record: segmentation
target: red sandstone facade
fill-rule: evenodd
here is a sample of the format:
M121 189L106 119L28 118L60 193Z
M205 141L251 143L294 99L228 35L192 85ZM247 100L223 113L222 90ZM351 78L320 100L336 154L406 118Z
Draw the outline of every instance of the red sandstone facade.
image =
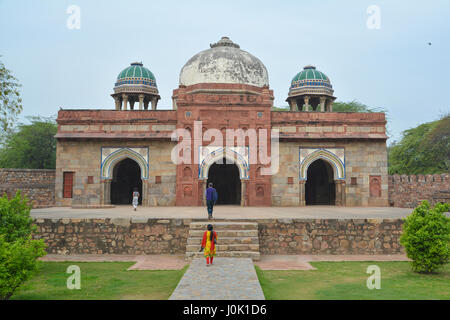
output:
M209 129L219 129L224 137L219 143L224 146L229 145L237 146L237 141L227 141L226 130L231 129L241 129L245 132L250 129L258 130L264 128L270 132L271 124L271 109L273 98L273 92L267 87L260 88L248 85L224 84L220 85L214 84L201 84L203 85L182 86L174 91L173 95L177 104L177 128L186 129L193 132L194 128L194 121L202 121L202 133ZM191 164L181 164L177 166L176 204L182 206L202 205L204 201L204 193L206 186L206 180L199 180L199 165L194 162L196 141L194 137L191 144L191 150L194 150L191 155ZM258 163L250 165L249 180L241 180L241 204L252 206L271 206L271 185L270 176L255 175L257 168L265 165ZM203 146L209 145L212 141L203 140L199 143ZM257 196L256 187L258 186L264 196ZM248 138L244 142L246 147L252 147ZM266 145L270 151L270 138ZM214 90L220 90L220 94L214 93ZM191 171L192 175L184 174ZM226 90L229 94L223 94Z

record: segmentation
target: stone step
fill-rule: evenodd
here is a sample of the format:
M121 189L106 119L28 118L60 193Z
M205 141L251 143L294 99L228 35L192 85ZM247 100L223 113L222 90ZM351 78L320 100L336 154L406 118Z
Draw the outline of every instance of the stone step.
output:
M217 258L224 257L246 258L251 258L255 261L261 260L260 259L260 252L250 251L225 251L221 252L217 252L216 256ZM190 260L194 258L204 258L204 253L202 252L186 252L185 256L186 260Z
M258 224L255 222L193 222L191 223L190 224L190 229L193 230L201 230L206 231L207 227L208 224L212 224L214 228L215 231L222 230L258 230Z
M221 245L222 244L259 244L259 238L257 237L220 237L219 241ZM187 243L189 245L201 244L202 238L203 237L192 237L188 238Z
M258 237L258 230L216 230L219 239L222 237ZM189 237L197 237L202 238L204 233L204 230L194 230L190 229L189 232Z
M259 251L259 244L217 244L216 246L216 250L217 252L228 251ZM195 244L193 245L187 245L186 248L186 252L199 252L201 245L199 244Z

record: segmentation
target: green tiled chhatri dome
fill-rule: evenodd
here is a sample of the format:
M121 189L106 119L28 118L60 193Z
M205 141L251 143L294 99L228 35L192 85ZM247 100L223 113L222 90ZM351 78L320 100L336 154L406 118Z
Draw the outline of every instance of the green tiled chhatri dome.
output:
M155 77L151 71L144 67L142 63L136 62L135 63L131 63L131 65L120 72L117 78L116 86L138 84L151 86L157 88Z
M160 98L157 87L155 77L152 72L143 66L142 62L133 62L131 65L120 72L115 83L114 92L111 96L114 98L116 110L127 110L129 104L131 110L134 110L134 105L137 101L139 104L139 110L147 110L150 102L152 110L156 110L157 103Z
M317 70L315 66L308 65L292 79L291 86L291 90L302 87L309 86L322 86L327 87L331 89L332 87L331 83L328 77L323 73Z
M334 100L336 99L333 95L334 91L329 78L323 73L317 70L315 66L308 65L292 79L287 99L286 100L289 104L292 111L310 111L321 112L332 112L332 105Z

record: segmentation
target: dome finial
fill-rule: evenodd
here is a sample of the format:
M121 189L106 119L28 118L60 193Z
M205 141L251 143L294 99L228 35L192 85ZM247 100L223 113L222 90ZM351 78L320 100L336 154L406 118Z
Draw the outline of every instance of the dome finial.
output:
M315 70L317 68L315 66L311 65L306 65L304 68L304 70L311 69Z
M231 47L240 48L240 46L236 44L232 41L228 38L230 37L223 36L217 43L211 44L210 45L211 48L220 47L220 46L225 47Z

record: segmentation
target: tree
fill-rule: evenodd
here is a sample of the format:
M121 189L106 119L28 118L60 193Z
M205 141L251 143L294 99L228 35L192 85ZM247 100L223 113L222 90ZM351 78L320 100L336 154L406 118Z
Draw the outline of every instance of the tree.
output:
M26 198L22 198L19 191L14 198L9 201L5 194L0 200L0 300L7 300L12 296L17 288L26 281L31 278L33 274L37 272L39 268L39 263L38 258L46 254L44 250L46 246L42 239L38 240L32 240L32 233L37 229L32 223L30 215L30 207Z
M8 300L21 285L32 277L39 269L39 261L36 259L45 255L44 247L45 247L43 240L19 239L13 242L9 242L4 239L4 235L0 235L0 300Z
M10 70L6 69L5 65L0 61L0 126L3 131L7 131L13 124L17 117L23 109L22 104L22 100L20 97L20 93L19 89L21 86L16 78L12 75Z
M0 150L0 167L7 168L51 169L55 169L56 159L56 141L54 137L57 131L57 126L55 122L52 118L36 117L30 117L31 124L21 124L14 130L6 134L4 138L3 144Z
M439 120L422 124L414 128L403 131L401 141L392 143L388 149L389 174L436 174L449 172L450 164L450 115L445 115Z
M368 105L363 104L356 100L352 100L354 101L346 102L334 102L333 105L333 112L364 112L362 113L371 112L386 112L387 111L381 108L373 108L366 106ZM283 106L279 107L272 107L273 112L274 111L289 111L291 107L287 106Z
M354 101L346 102L334 102L333 105L333 112L360 112L365 113L370 112L368 113L375 112L386 112L387 111L381 108L372 108L356 100L352 100Z
M273 106L272 109L272 111L290 111L290 107L289 106L285 106L279 107Z
M30 216L30 207L28 201L25 197L21 197L20 191L18 191L15 197L10 200L4 194L0 199L0 234L3 234L6 241L11 242L21 238L26 238L32 234L36 230L36 226L33 224L33 220Z
M450 257L450 219L444 215L450 208L449 204L436 204L434 208L430 208L428 201L423 201L420 205L416 207L411 215L406 218L403 227L403 233L400 239L401 244L405 247L407 257L411 259L411 265L414 271L418 272L429 273L434 271L447 263Z

